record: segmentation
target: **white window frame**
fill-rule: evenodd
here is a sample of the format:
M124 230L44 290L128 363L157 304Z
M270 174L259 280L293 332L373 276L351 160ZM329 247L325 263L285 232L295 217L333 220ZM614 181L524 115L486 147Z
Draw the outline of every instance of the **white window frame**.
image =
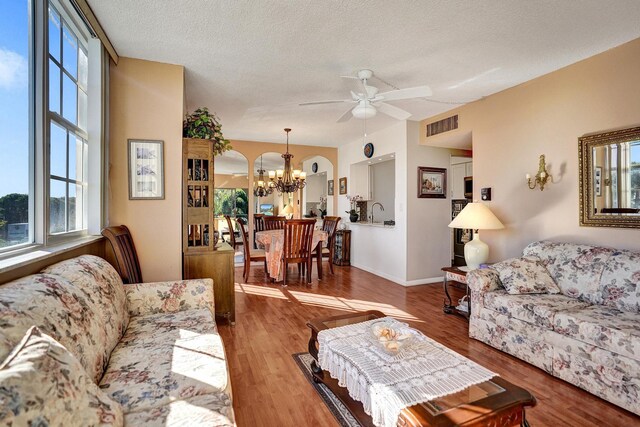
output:
M94 37L76 12L70 0L51 0L47 1L31 0L29 4L29 94L30 98L29 121L29 242L0 249L0 259L6 259L41 249L58 245L65 245L75 240L82 241L89 235L99 235L105 220L105 201L106 169L104 165L106 156L105 138L107 113L108 69L109 60L100 40ZM48 6L50 2L60 14L66 14L69 28L86 36L89 65L89 72L87 90L87 131L82 130L58 114L49 112L48 53ZM49 234L49 186L50 178L48 153L50 120L76 132L87 140L89 145L87 176L82 179L89 185L84 202L87 206L86 221L82 230L53 234Z

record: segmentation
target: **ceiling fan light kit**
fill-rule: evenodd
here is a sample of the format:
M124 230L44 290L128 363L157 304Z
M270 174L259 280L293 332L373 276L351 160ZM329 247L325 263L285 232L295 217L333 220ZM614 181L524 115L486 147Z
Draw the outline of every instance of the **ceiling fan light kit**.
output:
M411 117L411 113L389 104L383 101L392 101L427 97L432 95L431 89L427 86L420 86L411 88L399 89L381 93L378 93L378 88L367 84L367 81L373 77L373 71L366 69L358 71L357 76L340 76L344 78L355 79L360 80L363 90L357 93L351 90L351 99L312 102L299 104L300 106L339 103L346 103L357 104L342 115L336 122L344 122L348 120L352 117L365 120L376 116L378 111L384 114L399 120L405 120Z
M356 107L351 110L351 114L358 119L369 119L376 116L377 112L376 108L369 104L365 101L361 101Z

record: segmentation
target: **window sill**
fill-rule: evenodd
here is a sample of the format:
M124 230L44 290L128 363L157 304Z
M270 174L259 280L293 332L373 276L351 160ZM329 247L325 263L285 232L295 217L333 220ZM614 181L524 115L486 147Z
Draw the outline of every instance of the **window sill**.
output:
M32 250L8 257L0 260L0 274L16 269L34 262L44 260L53 257L62 253L76 249L93 243L103 238L102 236L89 236L79 239L49 247L36 246Z

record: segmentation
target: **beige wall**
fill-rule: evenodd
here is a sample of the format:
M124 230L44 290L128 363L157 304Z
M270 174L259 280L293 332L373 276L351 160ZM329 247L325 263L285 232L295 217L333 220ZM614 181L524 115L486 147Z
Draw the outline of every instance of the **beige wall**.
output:
M109 154L109 225L125 224L131 229L140 261L144 281L153 281L177 279L182 278L181 241L181 140L184 92L184 68L180 66L159 63L121 57L117 66L112 63L110 70L110 129ZM159 140L164 140L165 180L165 200L128 200L127 140L133 138Z
M248 176L237 176L226 174L214 174L214 178L215 188L225 188L229 189L242 188L248 188Z
M640 249L640 230L584 227L579 227L578 192L578 137L595 132L637 126L640 120L640 38L614 49L434 118L420 122L421 143L436 146L451 146L454 140L471 133L473 142L474 198L479 199L481 187L492 187L493 200L487 204L506 226L506 230L481 232L483 238L491 247L490 261L495 261L520 254L525 245L540 239L598 244L620 248ZM542 191L527 189L525 173L536 174L539 154L545 154L549 170L555 181ZM453 113L460 114L460 130L426 139L426 123Z

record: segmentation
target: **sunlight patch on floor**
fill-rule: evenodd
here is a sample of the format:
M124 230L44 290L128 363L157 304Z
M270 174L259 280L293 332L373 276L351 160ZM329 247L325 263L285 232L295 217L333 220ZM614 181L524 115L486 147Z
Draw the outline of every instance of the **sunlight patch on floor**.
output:
M235 283L235 291L251 295L261 296L280 299L288 299L282 292L280 289L254 285Z
M425 323L412 315L392 305L383 303L337 297L333 296L313 294L303 292L288 290L291 295L302 304L312 305L349 311L357 311L378 310L389 316L393 317L397 319Z

